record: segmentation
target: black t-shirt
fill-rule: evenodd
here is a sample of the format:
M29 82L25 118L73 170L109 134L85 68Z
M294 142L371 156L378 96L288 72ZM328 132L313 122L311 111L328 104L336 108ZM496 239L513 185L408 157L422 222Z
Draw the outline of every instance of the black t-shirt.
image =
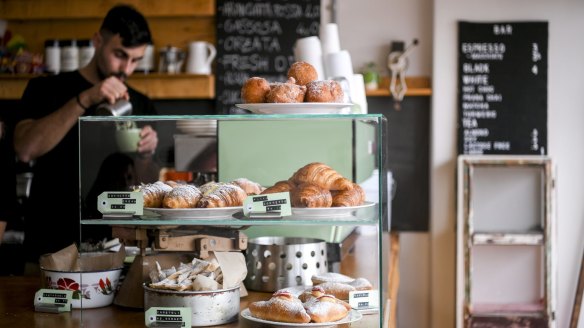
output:
M28 204L25 214L25 247L28 261L36 262L41 254L57 251L79 240L80 197L79 188L79 129L77 123L65 136L62 141L46 154L36 159L33 169L33 176ZM80 93L93 86L77 71L52 76L35 78L29 81L21 100L20 119L39 119L57 110ZM156 111L148 97L129 87L130 101L133 107L133 115L155 115ZM85 116L95 116L95 106L86 111Z

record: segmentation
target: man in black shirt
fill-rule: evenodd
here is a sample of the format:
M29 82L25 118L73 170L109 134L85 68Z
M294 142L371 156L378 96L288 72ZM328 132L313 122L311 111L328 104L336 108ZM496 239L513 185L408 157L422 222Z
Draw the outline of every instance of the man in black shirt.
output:
M133 115L155 115L154 106L147 97L125 84L125 79L133 73L148 44L152 42L149 27L144 17L131 6L121 5L112 8L105 17L99 31L92 38L96 53L88 65L75 71L47 77L40 77L30 80L21 99L21 117L15 128L14 145L18 159L24 162L34 161L34 172L28 205L25 211L25 248L28 262L37 263L40 255L57 251L79 240L79 146L78 117L83 116L94 116L98 105L106 102L112 104L121 99L129 100L133 108ZM141 139L138 145L138 152L144 156L151 156L158 145L157 133L150 125L141 128Z

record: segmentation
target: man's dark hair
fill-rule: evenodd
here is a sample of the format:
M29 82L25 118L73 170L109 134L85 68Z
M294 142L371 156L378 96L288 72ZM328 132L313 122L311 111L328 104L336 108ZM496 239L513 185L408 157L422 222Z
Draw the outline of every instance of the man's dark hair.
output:
M151 33L147 22L143 15L130 5L117 5L109 10L100 28L100 33L105 36L111 36L119 34L124 47L134 47L152 43Z

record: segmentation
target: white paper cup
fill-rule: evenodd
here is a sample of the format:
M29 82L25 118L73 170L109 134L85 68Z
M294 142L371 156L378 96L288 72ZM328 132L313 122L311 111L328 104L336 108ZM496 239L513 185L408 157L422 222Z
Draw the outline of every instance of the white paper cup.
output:
M354 74L351 85L351 98L353 103L357 104L359 108L354 108L353 112L355 113L368 114L368 108L365 89L364 79L362 74Z
M313 66L317 72L319 81L325 78L324 69L322 51L320 40L317 36L312 36L310 37L302 38L297 40L294 47L294 56L296 61L303 61L307 62Z
M346 50L343 50L336 52L325 55L325 70L327 78L344 77L352 84L351 80L352 81L354 73L350 53Z
M341 49L338 29L338 25L334 23L329 23L327 24L321 25L320 34L320 38L322 46L322 51L325 56L330 53L339 52Z
M132 129L118 130L115 131L115 135L116 143L120 152L138 152L138 144L141 138L140 135L141 128L130 128Z

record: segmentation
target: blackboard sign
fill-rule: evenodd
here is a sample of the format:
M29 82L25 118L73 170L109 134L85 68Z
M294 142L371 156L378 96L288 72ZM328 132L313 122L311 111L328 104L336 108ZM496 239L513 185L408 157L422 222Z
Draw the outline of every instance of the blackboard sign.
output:
M547 112L548 22L507 22L485 23L459 22L459 58L458 77L459 89L458 154L547 154Z
M248 78L255 76L265 77L269 82L286 81L287 70L294 61L293 48L296 39L319 34L320 20L320 0L273 0L269 1L251 0L217 0L217 43L216 92L216 103L217 113L221 114L238 113L238 109L233 105L241 102L240 92L243 84Z

